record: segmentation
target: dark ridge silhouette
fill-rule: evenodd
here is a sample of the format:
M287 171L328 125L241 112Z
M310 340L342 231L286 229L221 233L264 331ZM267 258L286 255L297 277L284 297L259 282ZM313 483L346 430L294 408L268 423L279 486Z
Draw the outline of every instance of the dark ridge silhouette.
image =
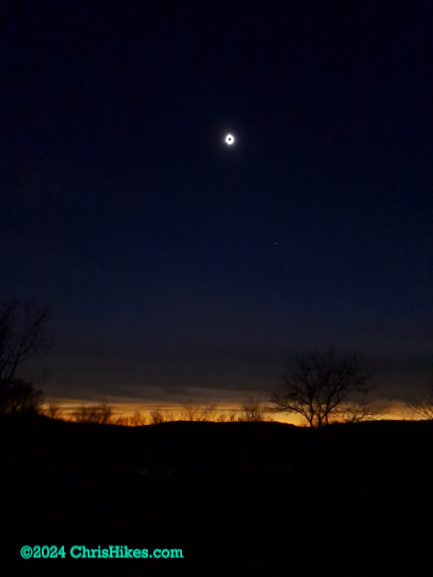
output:
M351 574L407 574L403 567L412 567L410 574L416 575L415 565L425 559L433 536L429 521L433 508L430 496L433 478L430 454L433 422L377 422L331 425L320 429L302 428L274 422L241 423L173 422L135 428L62 422L43 417L5 416L0 419L0 432L3 472L1 528L8 560L15 564L14 574L39 574L42 561L45 569L55 567L62 575L91 574L103 574L141 575L180 574L180 564L190 572L206 567L204 575L220 574L221 565L226 575L241 575L258 569L267 574L320 575ZM19 547L24 544L62 544L70 546L77 543L92 547L119 544L142 548L164 547L184 549L183 560L38 560L19 560Z

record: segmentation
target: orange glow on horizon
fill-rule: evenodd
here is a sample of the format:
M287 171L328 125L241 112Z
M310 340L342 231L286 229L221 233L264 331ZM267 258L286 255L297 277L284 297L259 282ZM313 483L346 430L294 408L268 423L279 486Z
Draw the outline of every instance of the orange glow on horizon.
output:
M124 421L118 424L128 424L128 419L139 413L147 425L150 421L151 412L157 410L169 420L189 420L186 415L186 409L191 408L196 409L198 413L207 407L212 408L209 418L203 420L217 421L230 420L230 418L236 420L242 413L241 403L221 403L217 405L199 403L180 405L174 405L140 402L106 402L112 409L114 422L120 418ZM90 401L55 398L50 398L41 407L46 414L51 404L58 408L57 418L64 420L73 420L73 413L83 406L91 406L98 405L101 401ZM409 415L408 409L404 403L395 402L390 405L389 411L377 417L382 420L404 420L413 419L413 415ZM301 426L308 424L299 414L269 414L269 420Z

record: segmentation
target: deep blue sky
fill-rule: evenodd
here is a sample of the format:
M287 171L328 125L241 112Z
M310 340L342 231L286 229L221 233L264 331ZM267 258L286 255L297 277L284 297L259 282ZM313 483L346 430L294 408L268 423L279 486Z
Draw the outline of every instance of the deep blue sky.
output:
M266 391L278 384L293 352L335 344L363 355L384 388L399 395L426 380L432 359L432 274L433 4L429 1L238 1L76 2L35 0L4 2L1 9L0 253L1 293L17 295L49 307L56 346L46 363L49 370L48 393L85 398L107 395L174 400L201 392L230 400L239 391ZM236 145L228 149L222 139L227 130L236 136Z

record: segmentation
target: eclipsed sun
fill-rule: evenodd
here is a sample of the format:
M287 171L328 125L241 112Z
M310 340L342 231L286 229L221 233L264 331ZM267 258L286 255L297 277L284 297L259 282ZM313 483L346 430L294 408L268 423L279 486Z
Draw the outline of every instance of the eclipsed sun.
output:
M227 134L225 138L225 143L229 146L233 145L235 141L235 139L233 135L231 134Z

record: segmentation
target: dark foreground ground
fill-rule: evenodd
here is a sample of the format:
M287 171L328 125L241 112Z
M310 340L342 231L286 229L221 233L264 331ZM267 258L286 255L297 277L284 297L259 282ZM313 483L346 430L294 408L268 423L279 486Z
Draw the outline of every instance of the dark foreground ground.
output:
M41 418L0 420L1 466L0 575L117 575L139 577L176 574L221 575L429 575L433 564L433 477L432 456L433 422L384 422L331 426L318 431L275 423L172 423L137 428L79 425ZM71 559L69 552L71 545L84 545L89 548L125 545L142 549L182 549L184 559ZM21 560L19 552L22 545L65 545L66 558Z

